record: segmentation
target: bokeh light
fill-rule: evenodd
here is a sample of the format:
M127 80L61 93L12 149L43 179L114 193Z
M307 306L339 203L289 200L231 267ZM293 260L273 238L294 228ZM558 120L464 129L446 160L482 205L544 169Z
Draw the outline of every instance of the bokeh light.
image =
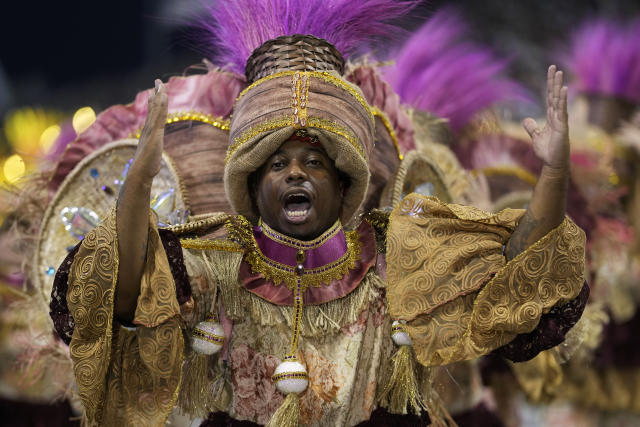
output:
M14 154L6 159L3 166L3 173L5 178L9 183L13 183L19 179L24 175L26 168L25 163L21 156L17 154Z
M72 122L73 127L75 131L78 135L85 131L96 119L96 115L94 111L91 107L82 107L76 111L73 117Z
M43 152L47 152L59 136L61 132L61 127L58 125L51 125L43 131L40 137L39 143L41 148Z

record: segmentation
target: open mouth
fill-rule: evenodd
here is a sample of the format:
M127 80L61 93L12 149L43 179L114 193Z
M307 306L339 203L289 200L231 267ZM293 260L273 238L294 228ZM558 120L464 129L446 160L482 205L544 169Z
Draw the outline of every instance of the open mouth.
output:
M312 206L310 198L306 193L298 192L287 195L284 199L284 213L289 221L298 223L303 221L307 218Z

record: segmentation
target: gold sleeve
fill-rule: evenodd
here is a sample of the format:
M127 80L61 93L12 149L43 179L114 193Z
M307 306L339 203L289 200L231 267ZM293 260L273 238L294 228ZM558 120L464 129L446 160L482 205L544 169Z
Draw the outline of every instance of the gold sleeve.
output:
M576 297L582 288L585 258L585 234L569 218L507 264L502 249L525 211L509 209L490 215L475 208L443 203L434 198L411 193L391 213L387 237L387 297L390 316L407 321L406 329L412 339L418 361L426 366L441 365L476 358L508 343L519 334L531 332L537 326L541 316L557 304L563 304Z
M135 331L126 329L113 319L114 301L118 272L118 246L115 212L112 212L101 225L86 235L74 259L69 276L68 306L76 324L69 347L78 389L89 425L163 425L176 401L180 381L183 347L182 323L174 284L169 265L154 222L150 220L149 240L141 288L134 320Z

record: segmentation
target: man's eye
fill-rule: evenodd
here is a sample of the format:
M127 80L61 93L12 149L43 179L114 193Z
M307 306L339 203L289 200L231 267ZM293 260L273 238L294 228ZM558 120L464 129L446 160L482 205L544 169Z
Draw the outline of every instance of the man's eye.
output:
M309 159L307 162L308 165L313 166L319 166L323 163L319 160L315 159Z
M279 169L285 166L283 161L274 161L271 166L274 169Z

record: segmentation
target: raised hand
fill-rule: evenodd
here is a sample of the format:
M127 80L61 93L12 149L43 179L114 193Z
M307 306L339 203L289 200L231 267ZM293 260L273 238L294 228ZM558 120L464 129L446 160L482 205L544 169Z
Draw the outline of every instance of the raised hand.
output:
M569 169L569 148L567 102L567 87L563 85L563 72L556 69L556 65L552 65L548 68L547 77L546 106L546 123L540 128L534 119L526 118L523 122L523 126L532 139L534 151L546 166L556 169Z
M140 283L144 268L147 251L149 226L149 210L151 187L154 178L160 170L162 157L164 130L167 116L168 100L164 85L160 80L155 80L155 90L150 96L147 116L134 159L118 198L116 214L116 222L118 241L119 264L114 313L116 318L122 322L129 322L133 320L140 289Z
M141 180L152 180L159 171L161 164L163 145L164 132L168 111L168 99L165 87L160 80L156 79L154 92L150 96L148 102L148 112L133 162L131 166L131 173L138 176Z
M532 118L528 118L523 121L523 126L532 138L534 151L544 164L540 174L527 210L519 222L507 244L505 252L507 259L511 259L556 227L562 223L565 214L567 191L570 169L570 150L568 134L567 97L567 87L563 85L563 73L553 65L548 68L547 79L547 106L546 123L540 128Z

